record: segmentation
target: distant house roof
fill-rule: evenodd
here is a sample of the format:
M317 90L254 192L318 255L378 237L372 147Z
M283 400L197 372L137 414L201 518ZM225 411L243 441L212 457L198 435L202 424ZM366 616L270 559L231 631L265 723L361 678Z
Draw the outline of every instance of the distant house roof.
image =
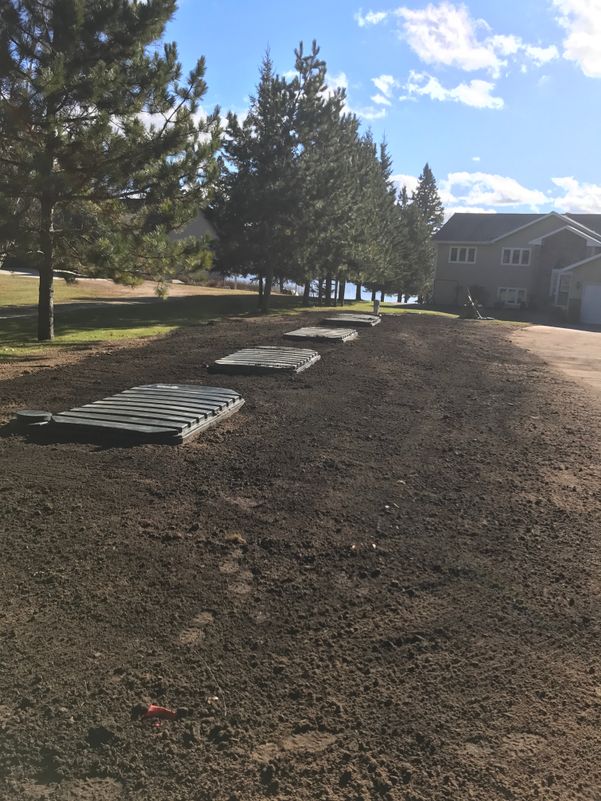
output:
M540 214L510 213L489 214L485 213L455 213L447 222L434 236L435 240L443 242L492 242L516 230L536 222L548 216L548 213ZM561 215L554 213L559 219L563 219L565 224L567 218L592 231L601 234L601 214L569 214Z

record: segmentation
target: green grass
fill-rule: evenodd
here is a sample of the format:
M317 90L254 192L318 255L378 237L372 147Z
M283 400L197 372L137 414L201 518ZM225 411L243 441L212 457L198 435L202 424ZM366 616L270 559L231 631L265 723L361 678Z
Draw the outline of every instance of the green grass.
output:
M166 301L152 300L134 304L120 304L70 309L68 305L58 306L55 312L55 339L50 343L38 344L36 337L36 318L31 316L0 320L0 359L7 360L17 359L32 355L38 355L46 349L87 345L99 341L113 341L166 334L183 327L198 325L225 315L245 315L257 312L257 294L245 294L235 295L224 291L223 295L201 295L167 299ZM298 299L286 296L274 298L274 312L278 307L286 309L295 303Z
M444 312L436 310L415 308L413 307L407 308L386 304L382 304L380 308L383 314L414 314L436 316L452 319L458 319L459 315L455 313ZM369 307L366 311L372 309L372 303L357 304L357 309L360 306L365 306Z
M255 293L236 293L225 289L219 294L171 297L164 301L153 298L138 298L136 303L115 303L85 308L71 308L65 301L99 300L98 295L90 297L90 288L85 288L85 294L76 296L77 286L57 281L57 296L63 303L55 308L55 341L41 344L36 341L36 316L17 317L0 321L0 361L15 361L32 356L38 356L52 349L82 347L98 342L166 335L180 328L205 324L210 320L228 316L240 316L257 314L258 298ZM10 304L2 297L1 305L27 305L31 303L31 293L37 292L37 280L24 277L15 282L13 276L0 276L0 293L8 278L11 287ZM273 295L271 314L293 315L306 311L298 297ZM457 315L427 310L408 309L382 304L383 314L428 314L453 318ZM344 308L322 307L312 310L318 313L346 310L369 312L373 308L370 302L347 302ZM100 286L99 292L107 291Z
M0 307L11 306L30 306L37 304L38 284L38 278L15 275L1 274L0 279ZM103 294L103 289L99 289L97 293L92 292L88 286L80 283L68 284L62 279L56 279L54 286L55 300L60 303L75 301L95 300Z

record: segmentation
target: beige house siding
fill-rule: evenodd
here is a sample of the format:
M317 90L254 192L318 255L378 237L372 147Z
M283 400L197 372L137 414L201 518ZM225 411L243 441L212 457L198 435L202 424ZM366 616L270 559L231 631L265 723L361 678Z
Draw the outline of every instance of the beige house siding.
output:
M592 250L587 247L586 240L569 230L564 230L547 237L539 248L537 263L537 273L535 281L536 289L536 301L540 306L548 302L552 271L585 259L592 254Z
M503 247L512 247L504 242L490 245L477 245L476 264L458 264L449 262L450 248L457 245L439 244L434 289L434 302L443 305L452 305L461 304L465 301L467 288L477 286L484 290L486 305L494 305L497 300L499 287L525 288L529 295L532 291L534 271L532 256L530 266L503 265L501 261ZM522 245L512 245L518 248Z

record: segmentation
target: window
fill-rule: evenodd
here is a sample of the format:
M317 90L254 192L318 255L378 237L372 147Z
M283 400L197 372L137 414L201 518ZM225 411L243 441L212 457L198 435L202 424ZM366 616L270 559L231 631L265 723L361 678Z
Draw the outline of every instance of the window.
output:
M457 247L451 247L449 257L449 262L454 263L473 264L476 262L477 248L465 246L459 246Z
M503 305L516 307L526 303L527 299L527 291L525 288L505 287L500 287L498 290L498 301Z
M530 249L514 248L503 248L502 253L502 265L523 266L529 266L530 262Z

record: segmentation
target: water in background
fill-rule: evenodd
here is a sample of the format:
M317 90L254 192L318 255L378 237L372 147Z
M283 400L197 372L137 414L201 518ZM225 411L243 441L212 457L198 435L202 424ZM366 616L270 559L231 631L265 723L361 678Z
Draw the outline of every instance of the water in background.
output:
M354 300L356 293L356 286L351 283L347 283L345 291L345 300ZM361 297L363 301L371 302L372 293L371 292L362 287ZM385 295L384 303L397 303L397 297L396 293L391 295ZM409 303L417 303L417 298L415 297L409 297ZM381 293L377 292L376 297L379 301Z
M256 280L241 276L231 276L228 281L234 282L234 286L240 289L247 288L251 288L256 289ZM356 290L356 286L353 282L346 283L345 294L345 300L355 300ZM285 288L293 292L298 296L302 296L303 292L303 287L286 281ZM362 287L361 297L363 301L371 302L371 292ZM398 298L396 294L385 295L384 303L396 303ZM408 301L411 305L417 302L417 297L411 296ZM274 291L277 291L277 285L274 283ZM376 296L379 301L380 297L379 291Z

